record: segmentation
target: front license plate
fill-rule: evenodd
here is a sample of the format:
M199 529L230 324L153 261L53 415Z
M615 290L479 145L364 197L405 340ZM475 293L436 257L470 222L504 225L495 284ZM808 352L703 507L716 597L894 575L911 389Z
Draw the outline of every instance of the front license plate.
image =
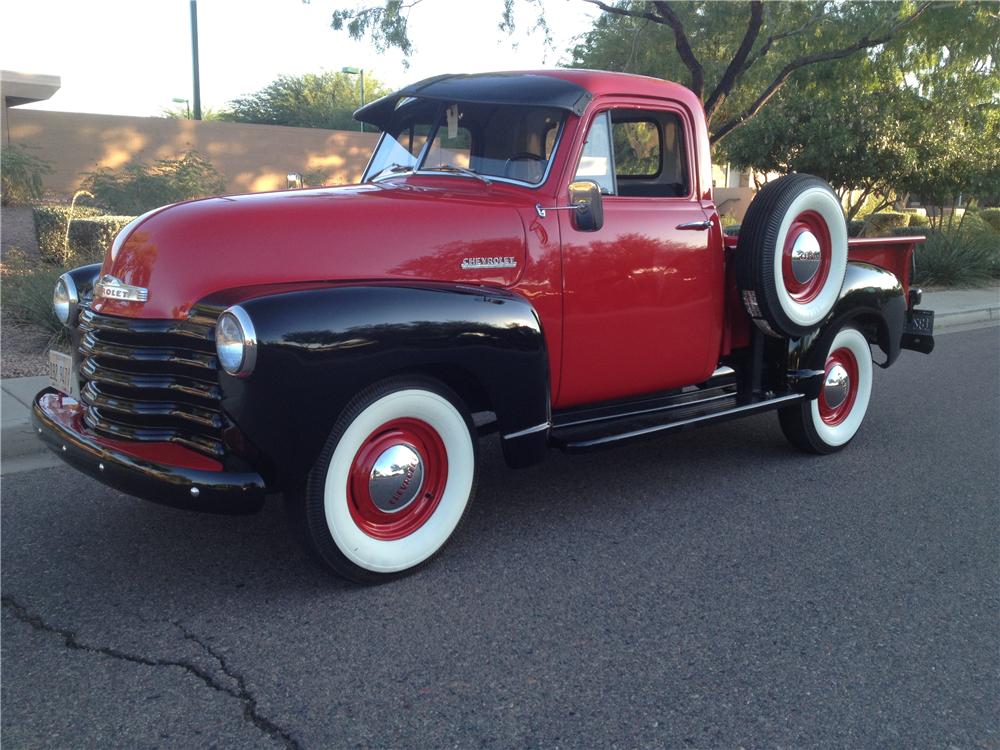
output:
M51 386L64 394L75 397L74 380L72 366L72 356L60 352L49 350L49 380Z

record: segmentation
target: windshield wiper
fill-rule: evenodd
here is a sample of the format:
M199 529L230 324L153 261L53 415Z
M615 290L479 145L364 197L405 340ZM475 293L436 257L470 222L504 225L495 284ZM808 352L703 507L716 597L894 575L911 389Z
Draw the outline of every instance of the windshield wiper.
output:
M472 170L449 164L433 167L423 167L422 171L438 171L453 172L474 178L480 180L486 184L491 185L492 181L486 177Z
M412 166L396 163L392 163L381 169L376 173L368 178L369 182L388 172L394 174L408 172L413 172L413 168Z

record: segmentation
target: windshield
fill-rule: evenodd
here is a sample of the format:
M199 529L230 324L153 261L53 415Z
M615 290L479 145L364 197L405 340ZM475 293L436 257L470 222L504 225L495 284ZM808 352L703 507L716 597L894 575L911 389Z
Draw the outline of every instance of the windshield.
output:
M471 103L456 103L413 98L401 101L395 112L392 125L384 134L365 174L365 182L409 171L434 171L477 179L497 179L533 185L539 185L545 178L566 115L562 110L552 108Z

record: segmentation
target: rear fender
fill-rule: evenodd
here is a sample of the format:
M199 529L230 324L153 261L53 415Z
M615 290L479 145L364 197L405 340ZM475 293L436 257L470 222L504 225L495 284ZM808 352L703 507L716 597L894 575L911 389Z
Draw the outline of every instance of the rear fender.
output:
M506 291L456 285L418 284L404 286L372 283L306 289L259 296L242 301L258 336L256 367L247 379L220 374L224 409L263 458L263 470L282 487L299 480L317 458L334 423L348 402L366 386L395 374L420 373L439 378L459 393L471 411L495 411L506 459L512 466L527 465L543 458L547 447L549 418L548 359L539 319L528 300Z
M899 357L907 310L907 302L904 288L895 274L871 264L849 261L844 283L840 295L829 317L818 330L789 343L789 370L823 369L827 351L838 330L849 324L857 326L872 343L876 343L885 355L885 360L877 363L884 368L890 366Z

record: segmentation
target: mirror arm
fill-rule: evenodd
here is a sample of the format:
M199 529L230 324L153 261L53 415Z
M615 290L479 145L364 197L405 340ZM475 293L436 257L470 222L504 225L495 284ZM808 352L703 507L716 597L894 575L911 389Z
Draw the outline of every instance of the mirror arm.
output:
M537 215L541 218L546 218L546 211L565 210L579 210L586 208L586 204L579 204L562 206L542 207L541 204L536 204L535 208Z

